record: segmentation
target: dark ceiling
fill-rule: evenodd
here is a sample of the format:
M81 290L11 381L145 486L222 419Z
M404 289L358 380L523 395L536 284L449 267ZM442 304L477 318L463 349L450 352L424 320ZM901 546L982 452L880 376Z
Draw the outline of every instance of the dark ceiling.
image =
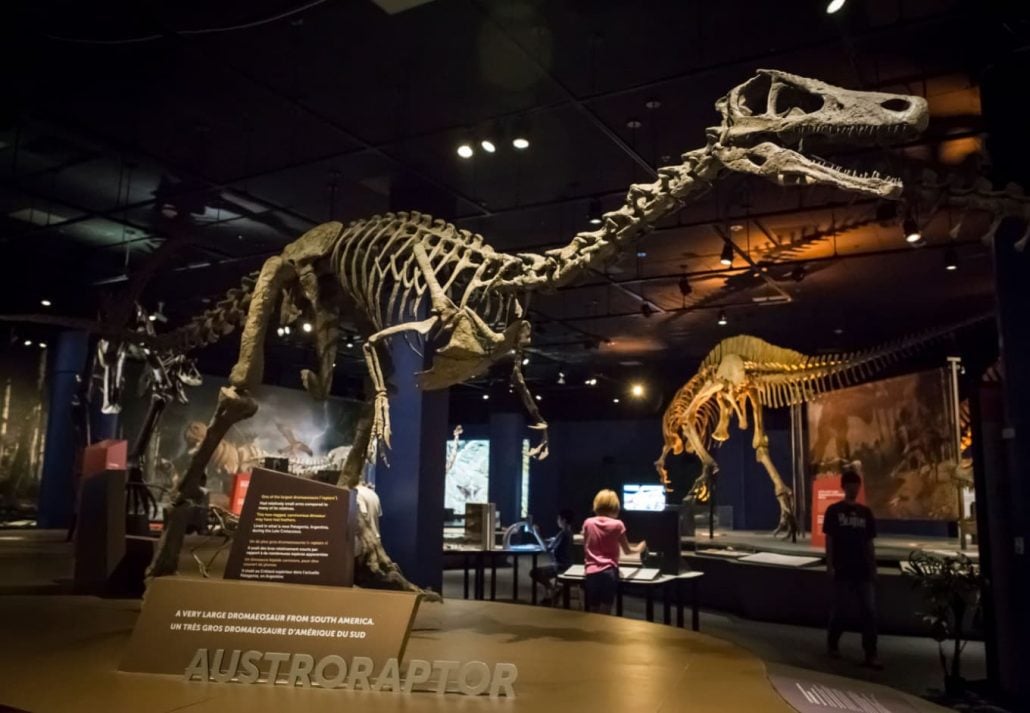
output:
M986 3L939 0L851 0L837 16L825 15L825 2L724 1L720 3L594 0L430 1L392 15L370 0L137 3L50 1L7 6L7 108L0 118L0 226L4 313L37 311L40 298L50 298L55 313L92 317L102 292L116 292L168 244L142 298L150 310L161 304L171 326L187 318L306 229L327 219L350 220L394 208L427 207L503 249L539 249L564 243L587 225L592 198L614 208L630 184L704 142L704 128L718 122L713 102L759 67L772 66L849 87L923 94L934 117L924 139L889 154L899 172L924 163L969 167L981 154L983 129L976 75L1005 36ZM959 237L960 271L945 274L942 260L954 216L939 213L926 227L924 245L912 249L875 202L821 189L788 189L737 178L685 209L603 273L533 303L537 347L529 369L532 381L553 383L558 371L614 374L654 367L689 376L689 367L723 336L746 331L790 347L814 351L856 347L991 308L991 261L973 220ZM497 137L498 153L462 161L454 150L463 136ZM728 270L717 259L726 236L766 271L759 276L740 259ZM298 343L273 347L286 370L307 357ZM202 356L213 370L228 365L232 349L216 346ZM517 127L528 132L531 148L518 153L507 142ZM680 294L685 273L693 291Z

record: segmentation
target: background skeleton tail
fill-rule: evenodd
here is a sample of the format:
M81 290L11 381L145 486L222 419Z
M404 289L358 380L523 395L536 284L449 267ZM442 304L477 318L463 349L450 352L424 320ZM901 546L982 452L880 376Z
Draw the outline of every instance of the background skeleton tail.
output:
M243 278L241 286L229 290L224 297L211 308L196 316L187 323L159 337L157 342L164 348L179 352L184 352L219 341L223 337L233 332L238 325L245 319L258 272L254 272Z
M768 344L773 359L760 359L761 363L748 367L757 373L757 385L767 406L775 408L802 403L826 392L844 388L865 381L896 363L913 355L930 344L946 337L964 327L985 320L987 316L981 315L964 321L914 334L868 349L850 353L818 356L807 356L794 352L801 360L776 363L775 352L786 351ZM769 374L760 374L765 369L769 370Z

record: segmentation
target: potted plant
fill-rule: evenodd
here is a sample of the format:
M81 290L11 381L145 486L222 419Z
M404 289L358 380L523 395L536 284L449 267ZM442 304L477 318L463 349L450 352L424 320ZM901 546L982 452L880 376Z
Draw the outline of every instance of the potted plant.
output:
M977 564L964 555L942 556L917 550L910 553L906 573L913 578L914 587L921 591L925 608L919 615L930 625L932 637L938 642L940 662L945 681L945 694L955 696L965 691L965 682L961 675L961 655L967 642L967 634L979 617L981 610L981 593L985 583ZM952 643L949 662L946 644L950 639Z

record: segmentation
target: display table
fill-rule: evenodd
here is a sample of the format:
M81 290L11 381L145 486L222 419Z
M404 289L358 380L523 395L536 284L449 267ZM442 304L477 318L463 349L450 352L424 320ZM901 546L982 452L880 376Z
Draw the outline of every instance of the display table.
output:
M678 628L684 626L684 603L683 589L689 585L691 592L692 622L692 631L700 631L698 583L705 573L701 572L688 572L677 575L662 574L652 579L635 579L620 577L616 602L616 615L621 617L623 613L623 595L628 590L643 591L646 602L646 617L649 622L654 622L654 602L656 591L661 594L664 607L663 620L666 625L671 624L671 615L670 604L674 603L676 607ZM583 585L585 576L576 572L567 572L558 576L558 580L562 586L562 600L564 609L568 609L570 605L569 589L571 585Z
M401 694L228 683L187 682L180 676L117 673L116 669L138 615L139 600L111 600L73 596L2 596L0 604L0 705L37 713L77 713L88 710L109 713L172 713L277 713L282 710L326 713L359 708L365 713L403 710L409 713L520 711L575 713L622 711L637 713L722 712L795 713L773 688L763 661L745 649L710 636L635 620L550 608L528 609L501 603L455 600L439 605L423 605L408 645L406 659L512 662L519 670L515 701L428 693ZM944 713L943 709L916 698L905 698L920 713ZM829 676L825 683L846 687L857 683L852 680ZM890 689L875 687L885 695L902 695Z
M545 551L538 548L487 549L457 545L443 548L444 555L460 554L463 559L464 581L464 599L470 599L470 568L474 575L472 590L473 598L481 600L485 598L485 576L488 563L490 572L490 601L496 600L496 579L498 560L511 557L513 570L512 601L519 601L519 558L525 556L531 557L531 566L535 569L538 565L538 557ZM535 605L538 597L536 582L531 584L531 603Z

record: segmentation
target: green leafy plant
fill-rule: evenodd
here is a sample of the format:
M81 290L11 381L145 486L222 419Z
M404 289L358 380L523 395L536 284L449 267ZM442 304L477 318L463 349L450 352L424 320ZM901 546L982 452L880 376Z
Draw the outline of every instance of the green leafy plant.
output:
M957 693L965 687L961 673L961 655L967 642L968 633L978 620L981 612L981 596L985 581L981 575L977 564L964 555L942 556L917 550L910 553L906 573L913 578L913 586L921 591L926 610L918 613L931 629L931 635L938 644L940 661L947 693ZM946 645L948 641L952 641L950 662Z

